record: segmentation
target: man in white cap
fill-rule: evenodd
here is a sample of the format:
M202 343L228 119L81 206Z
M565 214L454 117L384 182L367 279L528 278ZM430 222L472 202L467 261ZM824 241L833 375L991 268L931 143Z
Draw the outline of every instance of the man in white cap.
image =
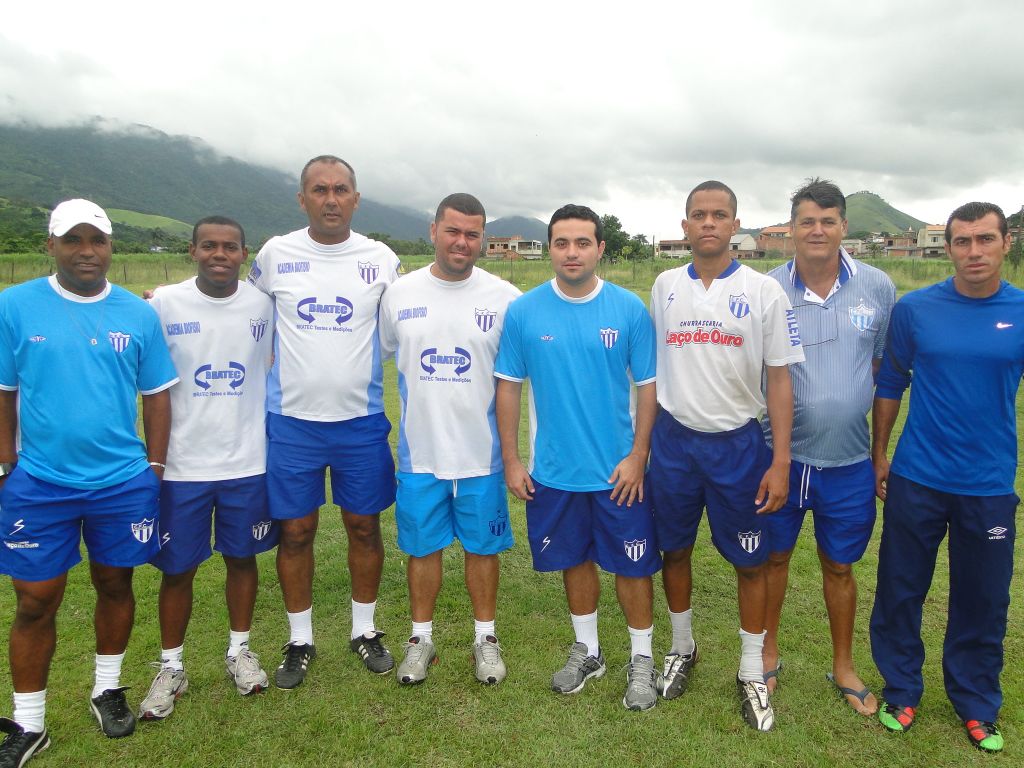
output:
M158 492L168 444L170 420L169 388L178 380L155 312L142 300L105 280L111 261L111 222L100 207L83 199L61 202L51 215L47 248L55 263L55 275L8 288L0 294L0 544L0 571L11 576L17 601L9 648L14 696L14 719L1 718L0 765L21 765L51 743L44 724L47 677L56 642L55 616L63 598L68 570L80 561L80 539L84 537L95 591L96 667L90 706L104 734L112 738L132 734L136 722L118 680L134 617L133 568L152 557L158 546ZM145 442L137 434L137 395L142 395Z

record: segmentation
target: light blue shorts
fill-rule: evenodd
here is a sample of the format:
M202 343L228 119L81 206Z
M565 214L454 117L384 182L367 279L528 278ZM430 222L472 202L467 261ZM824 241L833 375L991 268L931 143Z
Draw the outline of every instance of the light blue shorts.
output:
M398 533L397 544L402 551L415 557L423 557L446 547L458 538L466 552L478 555L492 555L509 549L514 543L509 517L507 497L503 473L453 480L441 480L432 474L398 472L397 479L396 519Z

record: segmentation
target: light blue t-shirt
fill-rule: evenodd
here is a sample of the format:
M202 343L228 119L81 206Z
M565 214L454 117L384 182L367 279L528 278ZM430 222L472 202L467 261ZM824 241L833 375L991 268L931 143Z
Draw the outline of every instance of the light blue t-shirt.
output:
M631 410L632 381L641 386L654 381L656 370L654 333L651 319L639 297L603 280L589 296L574 300L558 291L553 280L526 293L509 305L495 367L496 377L512 381L530 380L531 408L531 476L542 484L565 491L599 491L612 487L607 481L615 466L631 452L634 434Z
M136 430L138 393L155 394L178 381L155 311L147 303L118 286L111 286L97 297L85 298L59 291L53 276L13 286L0 293L0 389L19 392L19 466L35 478L62 486L81 489L104 488L122 483L148 468L145 447Z
M891 464L892 472L919 484L954 494L986 496L1013 494L1018 452L1015 401L1024 368L1024 292L1004 281L994 295L980 300L957 293L952 277L945 281L904 295L893 308L887 343L877 383L876 397L899 400L910 385L909 412Z

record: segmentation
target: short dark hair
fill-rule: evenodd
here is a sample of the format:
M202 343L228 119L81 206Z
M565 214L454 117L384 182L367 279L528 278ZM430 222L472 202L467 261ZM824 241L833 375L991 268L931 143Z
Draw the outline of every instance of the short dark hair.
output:
M325 154L317 156L309 160L304 166L300 174L300 191L304 191L308 169L313 165L317 163L338 164L344 165L349 170L353 190L357 189L356 176L353 167L346 161L341 158L334 155Z
M967 222L977 221L991 213L995 213L999 221L1000 232L1005 240L1008 234L1008 225L1006 217L1001 207L995 204L986 202L969 202L955 209L948 218L945 229L945 241L947 245L951 245L952 229L953 220Z
M548 241L550 245L553 225L557 222L562 220L573 219L583 220L592 222L595 227L595 235L597 243L603 242L603 225L600 217L590 208L585 206L574 204L567 204L555 211L550 220L548 226Z
M803 186L796 190L791 197L791 221L795 221L798 207L801 202L811 201L823 209L838 208L842 220L846 221L846 199L842 192L836 184L829 180L818 177L811 177L806 180Z
M241 246L245 249L245 235L243 227L236 221L228 217L219 215L211 215L203 218L197 221L194 226L192 232L192 246L198 245L198 233L201 226L206 225L220 225L233 227L238 231L240 236Z
M466 193L454 193L445 197L439 204L436 210L435 217L435 224L440 222L443 217L446 210L451 209L468 216L481 216L486 224L486 216L484 208L481 202L473 195Z
M732 207L734 219L737 214L738 206L737 198L732 189L722 182L715 180L709 180L695 186L686 198L685 207L685 214L688 219L691 202L694 196L697 192L706 191L722 191L727 193Z

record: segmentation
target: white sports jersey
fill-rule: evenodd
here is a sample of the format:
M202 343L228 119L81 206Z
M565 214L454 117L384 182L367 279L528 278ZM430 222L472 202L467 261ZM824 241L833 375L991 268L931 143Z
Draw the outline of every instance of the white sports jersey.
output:
M267 409L274 413L306 420L325 422L339 421L384 412L382 372L377 325L380 296L396 278L401 263L388 246L354 232L342 244L326 245L315 242L305 228L269 240L255 259L248 281L275 299L275 322L274 361L268 385Z
M267 373L270 366L273 331L273 302L269 297L243 282L231 297L219 299L207 296L197 288L195 277L181 283L159 288L150 302L157 313L180 381L171 388L172 426L164 479L180 481L210 481L246 477L266 472L265 406Z
M380 335L385 356L396 354L402 410L398 447L398 471L431 473L444 480L488 475L502 470L495 415L495 382L493 370L508 304L522 293L515 286L481 269L474 269L468 279L454 282L437 279L427 266L399 279L385 294L381 304Z
M764 414L766 405L762 387L762 365L779 366L804 361L799 332L790 301L775 280L735 261L706 289L691 265L669 270L658 276L652 288L651 311L655 323L657 342L657 393L659 403L683 425L701 432L721 432L735 429Z

